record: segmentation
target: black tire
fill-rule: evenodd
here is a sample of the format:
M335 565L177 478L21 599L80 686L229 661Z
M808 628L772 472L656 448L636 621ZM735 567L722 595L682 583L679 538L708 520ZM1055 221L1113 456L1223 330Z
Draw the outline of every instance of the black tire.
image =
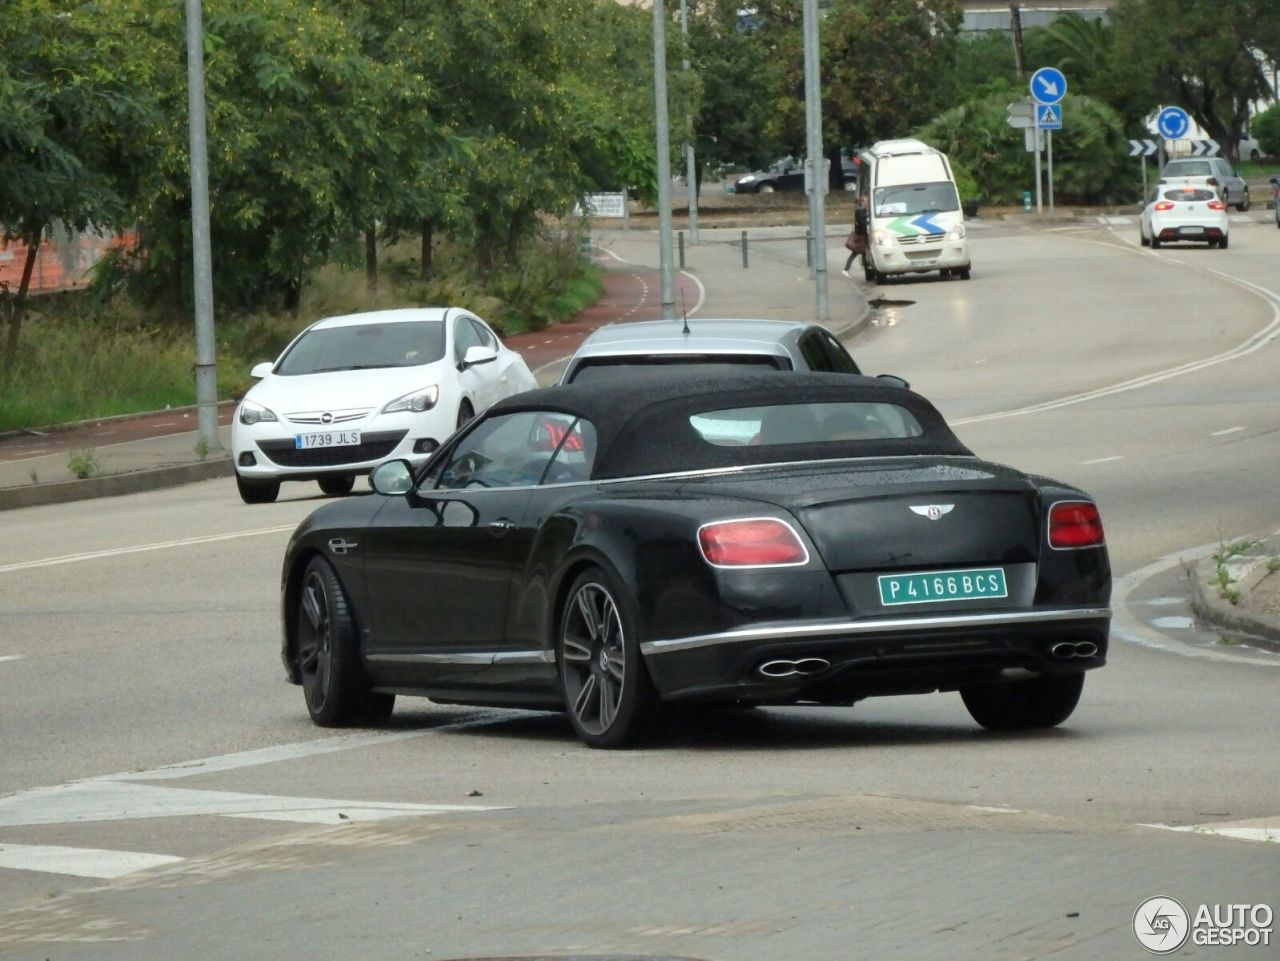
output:
M331 475L317 479L318 484L322 492L330 496L343 496L351 493L354 487L355 481L354 475Z
M475 416L474 411L469 401L464 399L460 405L457 417L455 429L459 429L466 425Z
M971 279L971 266L967 266L962 268L958 268L957 272L961 280L967 281Z
M1218 249L1228 249L1229 245L1229 236L1223 236L1217 243Z
M1237 210L1240 212L1245 212L1249 210L1251 205L1251 200L1248 188L1246 185L1243 194L1242 201L1235 205Z
M1083 685L1084 673L1061 676L1044 676L1032 679L998 683L964 688L960 692L966 708L977 723L990 730L1013 730L1050 728L1062 723L1071 715L1078 703Z
M658 718L659 700L640 652L632 602L616 577L602 568L593 566L582 571L572 582L560 617L555 642L557 667L567 712L577 736L592 748L620 748L634 743L651 731Z
M1140 245L1144 247L1148 247L1152 244L1140 227Z
M869 265L864 254L864 264L863 268L864 274L864 280L869 283L876 282L877 272Z
M386 721L394 708L395 695L370 691L360 659L359 633L349 600L331 565L323 557L315 556L308 564L302 577L295 628L294 644L306 705L314 723L322 727L339 727L380 724Z
M1158 236L1153 233L1151 237L1149 246L1153 249L1157 249L1161 247L1161 242L1158 237Z
M771 183L763 183L758 188L757 192L761 194L771 194L775 192L775 186Z
M280 487L280 480L249 480L236 473L237 488L244 504L253 504L272 503L277 499Z

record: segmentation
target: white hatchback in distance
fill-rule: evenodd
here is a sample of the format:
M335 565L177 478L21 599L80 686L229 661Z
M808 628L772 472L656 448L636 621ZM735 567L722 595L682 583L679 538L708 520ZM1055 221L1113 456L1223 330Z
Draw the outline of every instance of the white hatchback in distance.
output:
M1161 183L1143 210L1140 219L1140 240L1142 245L1157 248L1168 242L1207 242L1210 247L1227 248L1229 243L1228 220L1225 204L1212 187L1187 185L1180 186Z
M537 386L523 358L507 348L483 320L457 307L434 307L375 311L321 319L299 334L274 363L259 363L250 373L259 379L237 407L232 421L232 445L238 490L245 503L274 502L283 480L316 480L327 495L349 494L356 478L390 457L421 462L460 426L498 400Z

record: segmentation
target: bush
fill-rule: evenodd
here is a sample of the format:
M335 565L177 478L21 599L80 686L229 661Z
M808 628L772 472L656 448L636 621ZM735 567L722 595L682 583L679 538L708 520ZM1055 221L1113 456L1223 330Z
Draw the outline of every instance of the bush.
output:
M1251 125L1253 135L1264 155L1273 157L1280 154L1280 104L1275 104L1255 116Z
M1025 150L1023 130L1006 125L1007 94L1000 93L957 106L933 119L914 135L948 154L953 163L976 179L984 203L1009 204L1020 202L1023 190L1034 190L1033 157ZM1138 191L1133 182L1138 168L1127 158L1127 147L1119 114L1103 102L1085 96L1069 95L1064 102L1064 129L1053 132L1055 199L1063 203L1099 203L1133 199Z

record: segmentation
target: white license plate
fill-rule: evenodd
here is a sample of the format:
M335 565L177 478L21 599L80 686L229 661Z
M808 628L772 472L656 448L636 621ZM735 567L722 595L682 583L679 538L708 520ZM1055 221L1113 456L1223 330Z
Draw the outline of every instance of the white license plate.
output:
M295 449L307 449L346 446L356 446L361 443L359 430L319 432L295 435Z
M1204 228L1196 226L1182 227L1180 232L1184 234L1193 235L1200 235L1204 233Z

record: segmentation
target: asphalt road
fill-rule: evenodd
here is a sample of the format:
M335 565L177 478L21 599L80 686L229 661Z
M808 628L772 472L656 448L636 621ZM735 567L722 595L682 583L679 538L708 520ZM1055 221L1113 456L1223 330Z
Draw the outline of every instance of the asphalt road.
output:
M280 503L246 509L224 479L151 494L6 512L0 537L0 957L91 959L617 955L735 959L1116 959L1145 957L1130 929L1138 903L1159 893L1197 904L1280 902L1280 848L1280 821L1280 658L1217 638L1190 621L1181 561L1235 538L1280 529L1277 351L1280 231L1234 223L1231 250L1138 249L1136 224L1037 230L1001 225L973 231L973 281L905 281L866 290L881 302L871 326L849 343L864 370L897 372L940 405L975 452L1080 484L1100 499L1118 580L1112 664L1090 676L1080 708L1065 727L1045 734L1000 736L978 731L955 695L869 700L851 709L768 709L721 717L684 716L657 745L622 754L586 750L558 716L452 708L401 699L389 730L338 736L311 727L298 690L283 683L277 656L277 567L288 530L318 502L310 485L286 486ZM1184 948L1186 957L1280 958L1272 947Z

